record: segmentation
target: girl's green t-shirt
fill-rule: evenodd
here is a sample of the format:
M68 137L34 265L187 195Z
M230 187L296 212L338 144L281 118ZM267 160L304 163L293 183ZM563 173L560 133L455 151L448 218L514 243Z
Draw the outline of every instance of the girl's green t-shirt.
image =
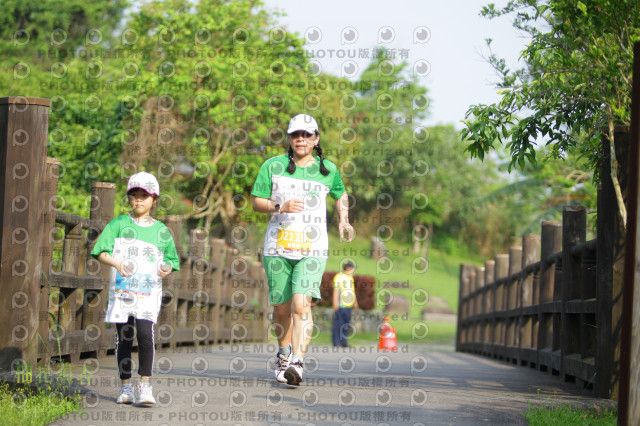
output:
M97 258L101 252L106 252L114 258L125 262L133 272L132 276L124 277L112 267L109 283L109 297L106 318L106 322L118 323L127 322L130 315L140 319L152 320L155 324L161 306L162 290L162 279L158 276L158 271L161 264L166 263L170 265L173 270L180 270L179 261L173 238L168 228L161 221L156 221L150 226L141 226L135 223L129 215L124 215L116 218L107 224L98 239L90 255Z

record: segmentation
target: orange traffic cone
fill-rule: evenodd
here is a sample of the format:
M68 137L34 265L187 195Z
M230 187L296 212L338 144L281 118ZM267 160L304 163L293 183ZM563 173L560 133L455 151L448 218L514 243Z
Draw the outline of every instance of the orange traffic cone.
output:
M395 329L389 323L389 316L384 316L383 323L380 329L379 348L380 350L391 351L397 351L397 338Z

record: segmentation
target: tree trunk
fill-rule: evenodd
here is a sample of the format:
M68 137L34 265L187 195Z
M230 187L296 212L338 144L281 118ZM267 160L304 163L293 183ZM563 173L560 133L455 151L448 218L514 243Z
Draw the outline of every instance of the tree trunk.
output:
M608 136L610 147L610 158L611 168L610 172L616 196L619 211L624 229L626 230L627 216L626 207L622 195L618 178L618 162L615 153L615 128L613 120L609 119L609 129Z
M413 248L412 250L414 254L418 254L420 253L421 245L421 241L420 237L419 232L417 229L419 225L413 225L414 232L412 233L413 243Z
M426 259L428 259L433 232L433 225L431 222L428 226L428 234L425 239L423 243L422 252L422 257Z

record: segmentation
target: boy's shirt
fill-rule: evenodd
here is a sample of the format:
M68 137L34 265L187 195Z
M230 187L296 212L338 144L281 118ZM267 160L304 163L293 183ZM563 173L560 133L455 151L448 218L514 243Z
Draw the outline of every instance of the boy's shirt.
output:
M345 188L335 164L325 158L324 165L330 172L327 176L321 175L319 158L315 156L316 162L306 167L297 167L293 175L286 172L289 162L287 154L267 159L261 167L251 192L254 196L273 200L281 205L292 199L304 200L304 210L299 213L276 213L271 215L266 234L263 252L263 256L277 256L297 260L307 257L328 258L328 244L326 198L328 194L336 200L345 192Z
M109 296L107 312L105 322L120 323L127 322L129 316L149 320L155 323L160 310L162 294L162 280L157 273L161 263L167 263L175 270L179 270L179 261L172 236L168 228L159 221L155 221L153 225L146 227L136 224L129 215L123 215L113 220L106 225L92 251L91 255L97 258L100 253L107 252L115 259L124 261L126 265L132 265L134 273L129 277L124 277L112 266L109 284Z
M334 276L333 283L333 287L339 291L339 308L352 308L355 303L355 289L353 276L344 272L340 272Z

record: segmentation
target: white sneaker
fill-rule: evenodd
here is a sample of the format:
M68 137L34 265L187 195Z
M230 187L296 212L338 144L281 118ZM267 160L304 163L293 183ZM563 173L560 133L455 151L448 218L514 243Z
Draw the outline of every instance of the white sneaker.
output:
M289 366L291 354L287 357L280 353L276 354L276 366L274 372L277 381L281 383L286 383L287 381L284 376L285 372Z
M137 403L141 404L150 405L155 404L156 402L152 394L152 386L148 383L140 383L137 388L138 390Z
M285 370L284 377L288 385L299 386L302 381L303 371L303 363L300 361L289 362L289 367Z
M117 399L117 404L130 404L134 403L135 398L134 397L133 387L132 384L123 384L120 390L120 394Z

